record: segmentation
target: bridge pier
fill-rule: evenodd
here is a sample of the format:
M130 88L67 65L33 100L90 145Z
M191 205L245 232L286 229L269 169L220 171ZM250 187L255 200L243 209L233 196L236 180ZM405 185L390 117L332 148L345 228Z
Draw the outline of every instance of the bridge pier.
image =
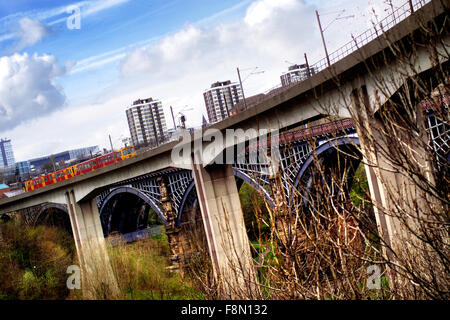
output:
M256 282L256 277L242 210L233 170L231 164L202 166L201 164L193 164L193 174L205 230L206 237L215 277L220 289L221 296L225 299L237 299L254 298L258 294Z
M83 297L87 299L110 299L115 297L119 297L119 289L110 263L99 215L97 204L95 198L87 201L77 202L73 190L65 193L66 201L79 261L82 275L82 285Z
M425 149L428 142L424 119L420 116L423 110L416 110L417 117L415 125L419 130L418 137L408 128L403 128L401 123L396 122L396 126L390 126L382 116L375 116L370 104L365 86L353 92L353 101L357 111L355 125L361 145L370 192L374 206L374 210L380 235L385 244L383 248L385 257L389 263L387 269L391 287L399 292L404 291L407 297L406 291L414 292L417 290L411 280L398 274L408 273L429 274L431 269L436 275L442 267L432 265L439 258L433 259L433 250L426 245L420 237L424 237L426 232L425 221L431 222L435 220L431 213L440 211L436 208L427 186L435 184L428 152ZM396 267L396 262L406 269L393 272ZM385 131L389 127L389 134Z

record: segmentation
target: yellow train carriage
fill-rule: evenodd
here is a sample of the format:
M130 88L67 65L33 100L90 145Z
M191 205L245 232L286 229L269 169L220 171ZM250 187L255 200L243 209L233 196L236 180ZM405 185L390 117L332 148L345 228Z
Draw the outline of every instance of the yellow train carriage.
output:
M120 158L123 160L128 159L132 157L136 156L136 153L137 154L135 149L134 146L128 146L119 150L118 153L120 154Z
M27 191L31 191L46 186L66 180L93 170L99 169L104 166L136 156L137 154L134 146L127 146L115 152L115 158L113 153L92 159L79 164L62 169L55 172L40 176L25 182L23 187Z

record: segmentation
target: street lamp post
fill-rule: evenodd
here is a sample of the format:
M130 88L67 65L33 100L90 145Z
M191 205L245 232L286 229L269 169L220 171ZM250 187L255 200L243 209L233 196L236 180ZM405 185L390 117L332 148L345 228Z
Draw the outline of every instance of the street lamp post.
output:
M237 71L240 84L243 97L244 105L245 110L247 110L247 106L245 97L244 92L244 91L241 79L240 72L239 68L237 66ZM227 107L227 111L228 113L228 109ZM229 118L229 113L228 116Z
M326 45L324 38L323 31L322 29L320 20L319 15L317 10L315 10L316 15L319 27L320 32L323 45L327 61L328 65L329 66L330 66L330 62L328 53Z
M309 66L308 60L307 58L307 54L305 53L304 52L305 64L306 62L307 74L309 78L311 76L311 72Z
M170 106L171 113L173 121L174 127L175 132L176 130L176 124L174 115L172 106Z
M243 86L243 82L241 79L240 71L239 67L237 67L237 71L239 82L240 84L243 97L244 105L245 110L247 110L247 105L245 96ZM250 76L255 74L264 73L264 71L254 72L258 67L255 67L251 73L244 79L244 81ZM229 117L229 112L227 107L227 112Z
M322 41L326 57L328 65L328 67L331 65L328 52L327 49L326 44L323 33L334 21L341 19L351 18L355 16L353 15L352 15L344 17L339 17L345 10L345 9L341 11L340 12L340 13L338 17L337 17L332 21L323 29L322 28L320 19L319 14L317 10L315 10L316 16L318 23Z

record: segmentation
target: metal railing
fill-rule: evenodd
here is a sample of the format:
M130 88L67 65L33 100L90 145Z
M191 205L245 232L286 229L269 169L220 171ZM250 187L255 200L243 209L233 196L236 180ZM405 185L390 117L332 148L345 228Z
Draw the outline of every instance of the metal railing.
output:
M411 0L406 2L402 5L394 10L387 16L381 20L371 28L357 36L336 50L329 54L330 66L334 64L342 59L378 37L406 18L411 15L411 3L414 12L430 2L432 0ZM270 98L291 88L303 81L294 82L286 86L279 84L265 91L263 96L258 99L253 100L249 107L259 104ZM309 67L317 73L329 67L326 56Z
M411 15L411 4L412 4L414 12L415 11L432 0L412 0L411 3L409 1L397 8L390 14L384 18L372 27L345 44L336 50L329 54L330 66L340 60L381 35L406 18ZM310 66L313 67L319 72L327 68L328 64L327 59L324 58Z

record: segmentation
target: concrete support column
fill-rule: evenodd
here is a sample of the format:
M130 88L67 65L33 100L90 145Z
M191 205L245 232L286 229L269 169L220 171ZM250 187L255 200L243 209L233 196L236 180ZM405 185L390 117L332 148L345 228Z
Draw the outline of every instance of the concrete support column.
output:
M433 202L426 190L428 185L433 185L433 177L427 151L425 149L427 139L423 121L421 117L421 110L417 110L417 126L420 132L418 136L394 120L389 124L384 123L382 118L374 116L370 107L366 87L352 93L356 118L355 124L359 137L365 165L366 173L380 235L385 242L384 253L386 257L390 262L399 264L414 272L425 274L430 271L430 265L433 261L431 248L427 248L423 241L419 239L424 232L424 221L433 221L432 212L437 212L433 208ZM392 264L389 271L391 288L395 287L399 290L407 290L411 292L415 290L409 280L398 276L398 273L392 273L396 266Z
M193 164L193 174L204 225L205 233L216 278L223 298L228 299L237 299L254 298L258 296L255 271L252 260L249 242L246 230L241 206L232 166L228 164L220 165L210 165L205 168L199 164Z
M119 297L119 291L116 279L115 279L108 255L96 201L94 199L79 203L76 201L74 192L72 190L65 193L67 206L81 269L82 273L82 288L84 298L91 299L109 299Z

